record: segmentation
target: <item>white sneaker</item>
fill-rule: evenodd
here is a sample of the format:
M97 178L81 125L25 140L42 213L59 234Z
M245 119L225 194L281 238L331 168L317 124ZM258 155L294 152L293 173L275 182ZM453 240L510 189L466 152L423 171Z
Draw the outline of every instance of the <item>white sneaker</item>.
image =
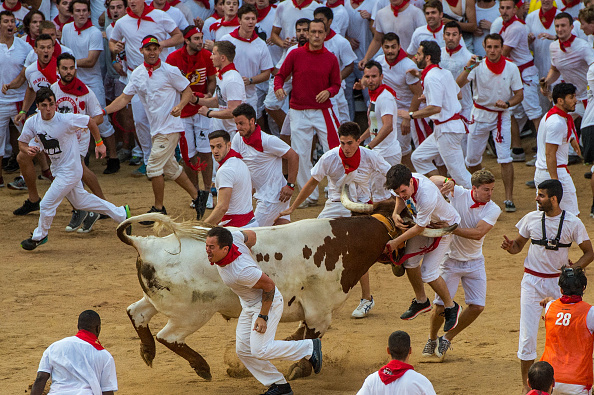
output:
M363 318L367 316L372 308L374 307L374 300L371 296L371 300L363 299L360 300L360 303L358 307L354 310L352 314L352 318Z
M206 205L206 209L212 209L214 208L213 197L212 193L209 193Z

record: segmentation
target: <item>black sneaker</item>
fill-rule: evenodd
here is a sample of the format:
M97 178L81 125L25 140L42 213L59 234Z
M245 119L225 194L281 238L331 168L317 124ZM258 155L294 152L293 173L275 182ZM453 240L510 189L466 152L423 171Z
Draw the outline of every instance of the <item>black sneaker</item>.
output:
M587 179L591 179L592 177L592 172L589 171L589 172L584 173L584 178Z
M403 320L411 320L415 318L419 315L423 313L431 311L432 307L428 298L425 303L420 303L415 299L413 299L410 306L407 311L403 313L400 317Z
M40 245L45 244L48 240L48 236L46 235L42 240L36 241L31 238L26 239L21 242L21 247L26 250L33 250L39 246Z
M505 200L504 203L505 207L505 211L508 212L514 212L516 211L516 207L513 202L509 200Z
M293 392L291 388L289 383L284 383L286 384L272 384L266 392L261 395L293 395Z
M81 210L72 210L72 214L71 219L68 225L66 226L65 231L70 232L76 231L83 223L89 213L87 211Z
M164 206L163 207L161 210L157 209L153 206L152 206L150 210L146 213L160 213L166 215L168 215ZM153 225L154 223L154 221L140 221L139 224L144 225Z
M444 337L446 336L440 336L437 340L437 347L435 350L435 355L442 361L444 360L446 352L451 348L451 342Z
M25 215L31 212L40 210L40 203L41 199L38 201L34 203L28 199L24 201L23 205L19 208L13 211L13 214L16 215L20 216Z
M315 374L317 374L321 371L322 365L322 349L321 340L318 338L314 339L312 339L313 341L313 350L312 355L309 360L314 370Z
M118 158L110 158L108 159L107 160L107 166L105 170L104 169L103 174L113 174L119 171L120 169L120 162Z
M7 173L13 173L18 171L20 167L16 159L17 158L11 157L8 162L6 166L4 166L3 170Z
M84 220L83 219L82 225L77 231L77 233L89 233L94 225L99 219L99 214L98 214L94 212L88 212L88 214Z
M209 195L209 191L201 190L199 191L198 192L198 197L193 201L195 210L196 210L197 214L197 220L199 220L204 216Z
M462 308L454 301L454 306L449 308L445 308L443 313L445 318L444 329L444 333L449 331L457 326L459 317L462 312Z

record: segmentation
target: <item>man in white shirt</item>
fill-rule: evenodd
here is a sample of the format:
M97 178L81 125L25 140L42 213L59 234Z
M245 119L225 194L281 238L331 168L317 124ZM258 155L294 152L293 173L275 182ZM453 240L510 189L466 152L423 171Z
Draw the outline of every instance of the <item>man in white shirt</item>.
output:
M62 31L63 26L67 23L74 21L72 15L69 9L70 1L72 0L60 0L56 2L56 7L58 14L52 21L56 27L58 39L61 39Z
M349 15L346 7L343 0L327 0L325 6L331 9L333 15L332 22L330 28L342 36L346 38L347 29L349 24Z
M3 11L8 11L12 12L15 19L15 23L16 31L14 32L18 38L22 37L25 33L23 20L30 10L22 5L21 1L17 0L7 0L2 2L0 9Z
M408 54L415 54L419 46L421 41L430 40L437 42L440 47L443 48L445 44L444 39L444 25L442 21L443 15L443 7L441 1L437 0L429 0L423 4L423 10L427 24L424 26L418 27L413 33L407 51Z
M182 12L177 7L171 6L167 0L154 0L149 4L156 9L161 10L167 13L176 23L179 29L183 30L190 25Z
M204 31L206 40L206 45L207 49L211 49L212 42L220 41L224 35L230 33L239 26L239 20L237 15L239 4L239 0L224 0L223 5L223 9L224 13L221 19L215 22L209 27L208 31Z
M410 336L405 331L395 331L389 336L387 351L392 359L389 363L377 371L368 376L357 395L434 395L436 393L431 383L426 377L419 373L415 372L413 367L409 362L412 351Z
M440 66L445 69L451 72L452 76L456 79L464 69L466 65L471 58L472 54L464 44L461 27L459 23L455 21L449 21L444 25L443 29L444 45L441 49L441 59ZM470 86L461 87L461 96L460 103L462 107L461 115L468 119L471 119L472 101L472 92Z
M501 248L512 254L519 254L530 239L531 244L524 262L524 274L521 285L521 309L518 357L521 361L521 374L525 392L529 391L527 385L528 371L537 356L537 333L542 311L541 300L550 296L557 298L561 296L557 282L561 267L566 264L586 267L594 258L594 254L588 234L582 222L572 213L562 210L559 205L563 196L563 187L559 180L546 180L538 185L536 200L539 210L527 214L515 225L520 232L514 241L504 236ZM576 241L583 254L574 264L569 259L569 248Z
M321 342L320 338L290 341L275 340L276 330L282 315L284 304L283 298L272 279L260 269L251 254L250 249L256 242L256 233L248 230L232 232L222 227L214 227L208 231L205 243L207 256L211 264L216 265L222 280L239 298L242 308L236 328L236 351L240 360L258 381L269 388L264 395L272 395L293 394L290 386L284 377L269 360L299 360L306 357L309 361L315 373L319 373L322 367L322 357Z
M47 381L51 377L50 393L87 393L111 395L118 389L115 364L112 356L101 344L98 339L101 329L101 320L99 314L92 310L85 310L78 316L78 333L74 336L68 337L54 343L45 350L40 362L36 379L31 390L31 395L42 395Z
M551 59L549 49L550 43L556 39L556 35L554 23L555 16L559 13L558 9L554 5L554 0L541 0L541 7L527 15L526 20L526 26L529 32L528 39L533 51L534 57L534 63L538 70L539 78L544 78L549 71L551 64Z
M284 50L296 44L295 33L295 25L298 20L302 18L306 18L312 21L314 11L319 5L318 1L310 0L293 0L289 1L284 1L279 3L276 12L271 35L271 42Z

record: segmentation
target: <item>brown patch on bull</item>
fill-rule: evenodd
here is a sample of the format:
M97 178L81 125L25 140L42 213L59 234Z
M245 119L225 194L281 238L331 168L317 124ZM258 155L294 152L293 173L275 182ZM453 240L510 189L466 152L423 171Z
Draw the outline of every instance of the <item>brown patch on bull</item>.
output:
M275 252L274 258L275 256L275 260L279 261L282 260L283 256L283 254L278 252L276 254Z
M265 262L269 262L270 258L270 256L268 253L264 255L264 260Z
M143 263L139 256L137 259L137 272L140 284L143 290L147 294L154 294L156 291L166 289L167 291L171 291L169 287L161 284L157 278L155 268L150 264Z
M299 361L291 366L287 375L287 380L294 380L300 378L307 377L311 375L313 370L310 362L305 357ZM309 328L306 322L302 320L302 324L298 330L298 337L302 335L304 339L309 339L320 338L321 332L315 330L315 328Z
M262 262L263 260L263 255L261 253L257 253L259 254L256 254L256 258L257 262Z
M292 306L290 305L295 301L296 297L294 295L288 302L288 306Z
M215 300L217 296L215 293L211 292L199 292L195 290L192 293L192 303L201 302L207 302L205 303L211 302Z
M127 312L128 316L132 323L141 341L140 348L140 353L143 360L147 365L147 366L152 367L152 363L155 356L156 352L155 342L148 325L144 326L137 326L132 316L128 310Z
M306 245L305 246L303 249L303 256L305 259L309 259L310 258L312 254L312 250Z

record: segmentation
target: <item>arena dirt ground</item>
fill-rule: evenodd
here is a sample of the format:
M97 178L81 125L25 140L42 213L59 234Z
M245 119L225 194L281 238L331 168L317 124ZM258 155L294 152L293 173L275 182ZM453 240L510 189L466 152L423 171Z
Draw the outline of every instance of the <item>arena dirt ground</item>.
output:
M47 243L31 253L22 250L18 244L36 227L38 213L16 218L11 212L26 199L26 194L2 188L0 192L0 279L0 394L25 394L35 377L40 358L45 348L58 339L75 334L77 315L88 308L98 310L104 322L100 340L115 358L120 394L257 394L265 389L252 377L238 379L227 376L224 358L226 346L234 337L236 320L227 321L219 315L186 340L188 344L203 355L210 364L214 380L207 382L197 376L187 362L157 343L157 354L152 368L146 367L139 354L139 340L126 314L126 307L142 296L135 269L136 250L118 241L115 232L115 223L110 220L99 221L91 233L83 235L63 231L70 218L70 206L65 201L59 208ZM519 360L516 356L520 312L519 297L525 252L512 257L500 249L502 235L516 236L515 224L525 214L535 208L534 191L523 184L533 176L534 169L519 163L515 165L516 176L515 203L518 209L517 213L502 213L498 223L488 236L484 246L488 277L487 309L473 325L455 339L444 363L429 363L422 360L421 351L427 338L429 319L428 313L406 323L398 317L408 306L413 295L406 277L395 278L389 267L378 264L371 268L371 282L376 305L367 319L355 320L349 316L358 303L361 289L355 288L346 303L335 315L330 329L323 338L324 368L319 375L292 381L295 394L355 394L367 376L387 362L386 346L389 334L396 329L409 332L413 342L412 365L431 380L438 394L520 394ZM116 204L131 204L133 214L145 213L152 204L152 190L147 180L129 177L133 168L126 165L115 175L102 175L102 162L93 160L90 167L97 172L106 197ZM578 192L582 217L591 235L594 230L594 219L589 218L591 195L588 181L582 177L588 166L579 164L570 167ZM190 219L194 212L189 206L190 200L174 183L168 182L166 188L166 207L171 216ZM296 211L294 220L317 216L319 207ZM295 331L296 323L279 325L277 338L283 338ZM164 326L167 317L156 315L150 324L154 334ZM486 155L484 164L500 179L500 169L495 160ZM502 206L503 184L498 180L493 200ZM538 349L540 354L544 347L544 328L541 323ZM278 361L277 366L286 373L291 363ZM579 255L579 249L573 246L569 257L575 261ZM40 190L45 191L50 183L39 181ZM586 293L585 300L594 303L592 291ZM135 233L150 232L137 225ZM534 143L532 139L523 141L527 148ZM455 299L464 302L460 292ZM4 174L7 183L11 175Z

